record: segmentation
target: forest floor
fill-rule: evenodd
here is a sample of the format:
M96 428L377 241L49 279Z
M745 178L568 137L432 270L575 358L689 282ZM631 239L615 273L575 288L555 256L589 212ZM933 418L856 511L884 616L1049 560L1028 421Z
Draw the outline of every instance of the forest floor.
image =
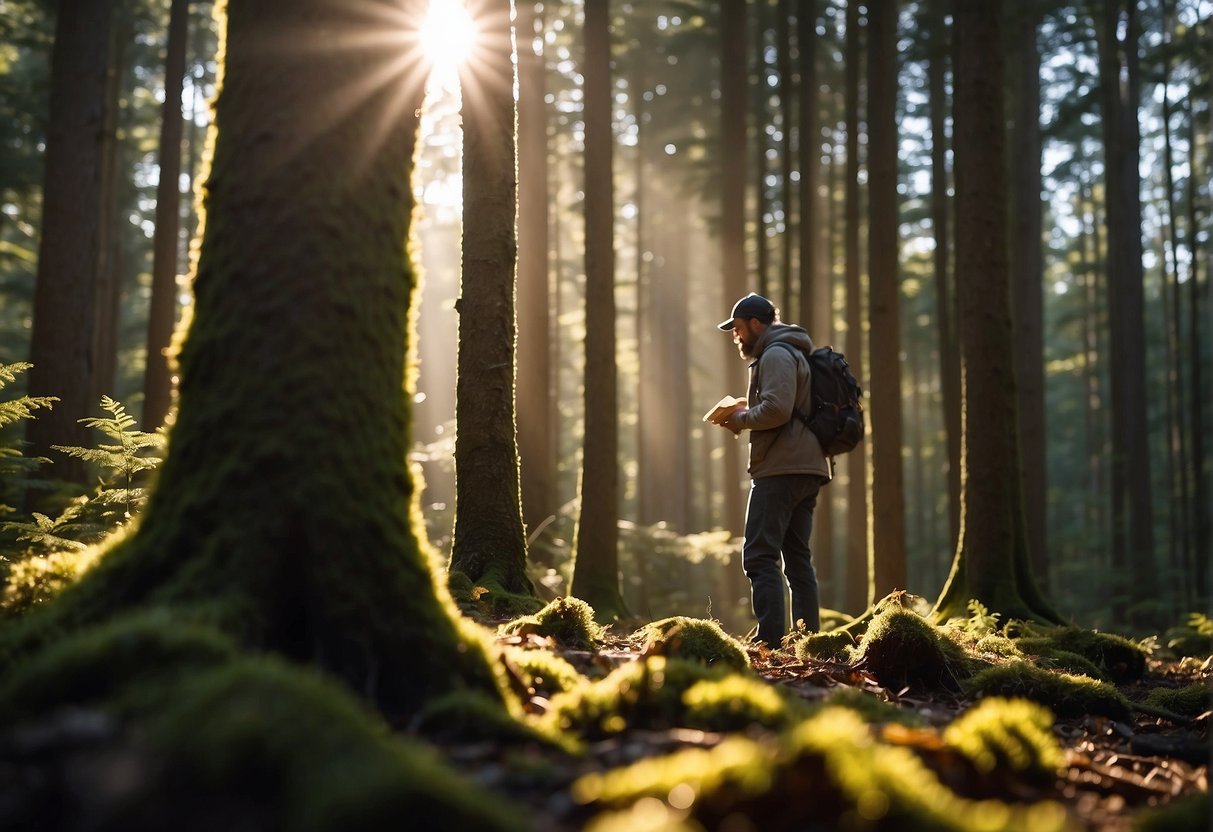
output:
M977 789L949 774L946 756L940 753L939 731L974 704L973 700L947 691L885 688L862 665L836 661L799 660L787 652L747 646L754 671L769 684L784 686L809 702L823 701L841 686L857 687L901 708L914 710L929 727L917 730L890 723L873 727L881 742L911 748L947 785L962 796L1021 804L1052 800L1066 807L1071 827L1096 832L1119 832L1136 828L1142 813L1194 794L1208 793L1209 711L1183 725L1137 713L1131 724L1096 715L1056 719L1052 730L1064 753L1064 764L1053 783L1027 784L1015 778L990 778ZM530 812L532 828L541 832L562 832L582 828L593 814L573 800L572 784L583 776L688 748L711 748L721 743L726 734L684 729L652 730L630 729L612 738L589 744L586 754L572 758L539 746L506 751L494 741L443 745L441 751L457 769L490 789L508 796ZM567 650L545 638L529 635L500 639L504 643L552 650L588 675L599 676L639 656L641 649L623 638L611 638L596 651ZM1213 683L1213 658L1199 662L1150 659L1145 680L1117 687L1133 702L1142 699L1149 689ZM782 826L757 819L763 832L781 832ZM528 708L541 714L548 702L534 697Z

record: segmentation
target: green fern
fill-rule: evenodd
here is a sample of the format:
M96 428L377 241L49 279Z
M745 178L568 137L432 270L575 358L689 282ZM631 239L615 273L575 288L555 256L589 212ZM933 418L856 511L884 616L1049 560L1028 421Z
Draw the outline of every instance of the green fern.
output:
M79 520L84 503L80 501L74 501L55 519L34 511L31 522L8 522L3 524L3 529L16 533L16 540L28 543L27 554L32 554L36 552L79 551L87 548L86 544L74 538L80 537Z
M102 396L100 407L110 416L80 419L80 423L100 431L111 441L93 448L53 445L54 450L97 466L102 472L98 488L81 506L81 522L72 523L73 538L88 542L129 521L146 503L147 491L139 482L140 475L156 468L162 460L146 453L164 448L165 436L162 432L151 433L137 430L135 419L128 414L121 403L107 396Z
M19 448L19 440L0 440L0 515L12 513L14 509L8 503L17 502L24 490L41 485L29 476L41 464L50 461L40 457L25 457ZM21 396L15 399L0 402L0 431L20 421L36 418L36 410L50 410L57 398ZM29 369L32 365L23 361L11 364L0 364L0 390L16 381L19 375Z

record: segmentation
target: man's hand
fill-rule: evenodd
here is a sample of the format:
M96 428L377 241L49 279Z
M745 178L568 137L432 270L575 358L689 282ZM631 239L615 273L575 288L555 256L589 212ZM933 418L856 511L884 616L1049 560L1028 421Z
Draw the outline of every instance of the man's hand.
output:
M724 420L720 424L724 427L730 430L736 435L740 434L743 427L738 416L747 412L747 408L742 407L734 411Z

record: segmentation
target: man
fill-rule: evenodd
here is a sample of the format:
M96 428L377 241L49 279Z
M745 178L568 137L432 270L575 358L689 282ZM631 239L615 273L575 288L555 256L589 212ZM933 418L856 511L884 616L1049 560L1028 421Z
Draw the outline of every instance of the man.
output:
M716 423L737 433L750 429L749 466L752 483L747 506L742 566L752 585L752 608L758 623L756 640L776 649L787 630L785 579L791 590L793 623L801 620L809 631L819 631L819 591L809 543L818 491L832 476L817 436L793 413L811 414L810 366L805 354L814 347L804 328L779 322L778 311L769 300L752 292L734 304L731 317L718 325L721 330L731 332L742 357L752 359L747 403Z

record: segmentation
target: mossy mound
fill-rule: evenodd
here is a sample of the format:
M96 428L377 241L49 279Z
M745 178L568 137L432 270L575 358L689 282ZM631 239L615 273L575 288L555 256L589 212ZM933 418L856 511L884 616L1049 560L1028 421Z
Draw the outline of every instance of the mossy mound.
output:
M764 742L732 736L710 750L690 749L660 758L649 758L622 769L584 776L573 784L574 798L585 805L609 811L588 827L595 830L623 829L620 823L629 815L639 829L762 829L766 832L836 828L882 830L926 829L939 830L1063 830L1067 824L1064 809L1050 802L1020 808L990 801L968 801L949 791L910 749L880 744L857 714L842 708L827 708L785 733L778 742ZM661 823L645 823L645 817L660 818Z
M542 742L546 744L550 741L520 716L511 715L501 703L480 691L468 690L449 693L434 700L422 708L410 725L418 734L434 741L453 742L489 741L506 745L520 743Z
M185 674L220 665L234 660L238 652L234 644L214 630L183 621L171 610L161 609L129 614L87 632L72 634L18 663L0 689L0 720L13 720L65 706L102 706L107 709L122 710L162 694L166 685Z
M844 631L821 632L808 635L796 641L793 649L797 659L803 662L809 659L824 661L835 660L845 660L849 657L851 649L854 645L854 641L850 634Z
M1179 657L1208 657L1213 650L1213 620L1203 613L1190 613L1185 624L1169 628L1163 635L1163 643Z
M522 685L535 694L544 695L548 698L558 693L569 691L584 681L584 677L567 661L549 651L534 649L530 650L514 647L507 647L503 653L503 658L518 677Z
M182 828L164 820L190 819L187 828L268 828L314 830L429 828L450 830L522 828L521 814L498 796L488 796L454 774L427 750L392 737L387 727L336 684L316 674L267 658L240 661L197 676L181 686L168 707L149 721L149 741L161 757L161 767L132 828Z
M1177 688L1159 687L1151 691L1144 701L1145 704L1154 708L1160 708L1185 717L1193 718L1213 708L1213 696L1207 683L1195 683L1185 687Z
M504 635L532 634L551 638L565 648L591 650L603 642L605 629L596 622L593 607L576 597L562 597L554 600L532 615L527 615L501 625L499 632Z
M1208 832L1212 808L1209 793L1205 791L1173 800L1163 807L1140 811L1133 818L1132 832Z
M1064 761L1063 752L1051 731L1053 715L1039 704L1025 700L990 698L983 701L954 721L943 733L944 742L959 751L983 774L989 774L999 768L1007 768L1026 779L1044 784L1052 781Z
M543 608L543 603L532 594L513 592L507 590L499 579L493 576L483 576L478 581L474 581L461 571L455 570L448 575L448 586L453 599L463 606L493 618L514 617L532 614Z
M1056 655L1060 651L1081 656L1099 668L1099 676L1117 682L1139 681L1144 675L1146 666L1145 652L1131 640L1118 635L1071 626L1042 629L1031 633L1017 640L1018 645L1024 653L1042 656Z
M646 653L702 662L709 666L721 665L739 670L749 669L750 665L748 655L740 643L723 631L719 624L710 620L676 616L650 623L636 632L633 638L643 644Z
M1107 680L1105 673L1092 662L1083 656L1073 652L1045 647L1039 647L1035 652L1028 651L1036 664L1046 669L1063 671L1075 675L1080 675L1103 681Z
M916 614L893 605L872 619L858 647L856 658L886 687L899 688L908 685L921 685L931 688L958 689L961 681L971 673L971 661L961 648L928 622Z
M1082 716L1088 714L1100 714L1127 722L1131 717L1130 705L1123 695L1112 686L1089 677L1052 672L1025 662L1013 662L1006 665L992 667L980 672L966 682L964 686L966 692L974 696L997 696L1009 698L1024 698L1046 706L1059 716Z
M697 662L653 656L626 663L599 680L585 683L553 698L544 719L556 732L570 732L588 740L602 739L636 726L649 728L688 727L716 727L728 712L720 707L711 707L719 698L700 688L698 708L693 716L688 707L684 695L700 682L718 682L732 673L724 667L709 667ZM751 679L755 702L732 705L741 720L767 711L766 683ZM704 722L692 725L692 716Z
M920 727L926 725L926 720L915 711L886 702L873 693L855 687L839 686L825 701L826 706L846 708L854 712L868 724L882 724L893 723L910 727Z
M731 674L720 679L698 681L685 691L681 699L686 712L680 721L687 727L715 731L735 731L757 726L769 730L782 730L799 721L809 714L810 708L803 700L782 688L754 678L748 675Z
M1002 635L992 634L979 638L973 646L973 651L982 656L988 656L998 659L1023 659L1024 655L1014 640Z

